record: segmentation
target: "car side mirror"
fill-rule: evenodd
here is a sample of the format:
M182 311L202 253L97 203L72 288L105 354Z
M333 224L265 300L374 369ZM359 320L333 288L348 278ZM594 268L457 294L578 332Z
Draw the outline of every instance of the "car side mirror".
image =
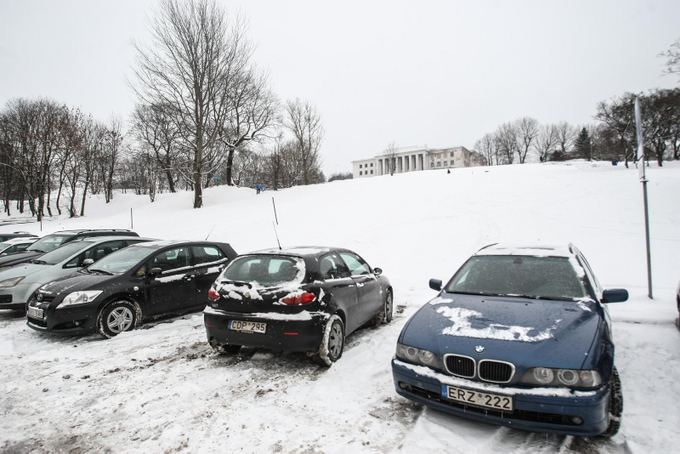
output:
M161 275L162 271L162 269L157 267L153 267L155 268L151 268L147 274L148 277L153 278L158 276Z
M373 271L376 276L381 275L383 271L382 270L382 269L378 267L374 267L376 268L373 268Z
M91 258L88 258L84 260L83 261L81 265L83 266L81 267L87 267L93 264L94 262L95 261Z
M438 279L430 279L429 282L429 287L434 290L439 291L441 291L442 287L442 280Z
M608 289L603 291L602 302L605 303L614 303L627 301L629 296L627 290L623 289Z

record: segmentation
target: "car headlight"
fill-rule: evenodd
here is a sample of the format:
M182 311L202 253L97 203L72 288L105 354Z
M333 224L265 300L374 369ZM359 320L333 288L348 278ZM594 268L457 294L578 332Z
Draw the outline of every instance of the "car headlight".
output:
M92 291L83 291L73 292L67 295L61 303L57 307L57 309L69 306L75 305L84 304L94 301L102 292L101 290L94 290Z
M25 278L25 276L21 276L19 277L15 277L13 278L0 281L0 288L11 288L15 286Z
M525 384L545 386L563 386L577 388L594 388L599 387L602 383L601 377L597 371L592 370L559 369L538 367L529 369L522 377L521 382Z
M417 348L397 343L396 357L400 359L411 363L418 364L430 367L441 368L441 364L438 357L433 353L427 350Z

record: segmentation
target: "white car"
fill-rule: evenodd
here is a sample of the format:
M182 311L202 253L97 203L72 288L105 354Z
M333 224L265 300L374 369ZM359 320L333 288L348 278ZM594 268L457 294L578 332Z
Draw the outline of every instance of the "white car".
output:
M27 247L35 242L40 238L36 237L17 237L0 242L0 256L4 256L16 253L25 251Z

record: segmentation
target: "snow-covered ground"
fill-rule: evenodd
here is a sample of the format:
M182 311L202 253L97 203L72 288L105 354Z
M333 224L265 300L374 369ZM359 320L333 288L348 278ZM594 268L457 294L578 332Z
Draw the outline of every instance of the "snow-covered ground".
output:
M190 193L162 194L153 205L144 197L119 193L109 206L95 196L88 202L86 218L45 221L44 233L72 227L130 227L130 208L134 208L134 230L147 237L225 240L240 253L275 246L271 196L275 197L280 222L279 235L283 245L338 245L356 250L392 280L399 312L392 324L376 329L364 329L349 338L343 358L327 371L309 362L304 355L281 355L251 350L233 358L214 355L206 343L201 313L165 320L111 339L47 337L28 329L21 318L0 313L0 451L123 452L390 452L674 452L680 445L680 333L675 327L674 291L680 277L680 165L649 169L649 182L655 301L647 300L641 188L636 171L607 164L574 163L513 166L432 171L348 181L255 194L253 190L221 187L205 191L206 208L192 210ZM625 287L632 293L630 302L610 306L625 401L622 431L610 441L574 439L570 437L529 433L471 422L414 405L394 393L389 364L398 334L406 319L435 293L426 287L429 277L448 278L471 253L487 243L496 242L576 243L585 254L605 287ZM19 228L37 233L40 227L29 223ZM19 230L13 226L3 226L2 231Z

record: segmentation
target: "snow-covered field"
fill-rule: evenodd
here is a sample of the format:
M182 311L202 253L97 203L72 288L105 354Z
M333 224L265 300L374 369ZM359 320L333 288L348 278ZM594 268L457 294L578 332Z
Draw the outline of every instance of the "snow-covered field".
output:
M134 208L134 229L144 236L163 238L216 239L227 241L240 253L275 246L270 196L275 196L280 223L279 234L283 245L336 245L355 249L374 266L381 266L394 285L398 313L393 323L378 329L364 329L349 338L343 358L327 371L309 362L304 355L281 355L251 350L234 357L217 357L206 344L201 313L162 321L112 339L47 337L28 329L21 318L0 313L0 452L389 452L674 452L680 445L680 333L675 327L674 291L680 277L680 165L649 169L649 182L655 301L647 300L641 188L636 170L608 165L572 162L566 164L513 166L432 171L348 181L255 194L253 190L221 187L206 190L204 209L192 210L190 193L160 195L154 205L146 197L118 194L111 205L92 197L85 218L45 221L44 233L72 227L130 227L130 208ZM426 285L429 277L448 278L476 248L497 241L561 243L572 241L584 252L605 287L625 287L632 293L630 302L610 306L625 401L622 431L609 442L523 432L475 423L419 407L395 395L389 366L399 331L408 317L434 294ZM38 225L2 226L2 231L23 230L38 232Z

